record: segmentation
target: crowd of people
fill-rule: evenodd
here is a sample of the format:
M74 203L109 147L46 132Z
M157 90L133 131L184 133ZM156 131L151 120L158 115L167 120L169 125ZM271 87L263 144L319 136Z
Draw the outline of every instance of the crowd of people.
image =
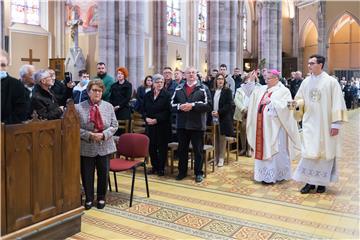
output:
M291 161L301 154L301 159L293 176L295 180L306 183L300 193L309 193L318 184L317 193L325 192L326 186L337 178L336 165L338 134L342 124L347 121L343 93L346 101L349 91L354 97L356 84L358 89L359 81L354 80L350 87L340 85L338 81L323 71L325 58L316 54L309 58L308 65L310 75L304 80L300 71L291 73L291 77L286 81L276 69L255 70L249 73L241 72L239 68L234 68L234 74L230 75L225 64L219 65L219 70L215 69L204 79L194 67L188 67L183 71L166 66L162 73L146 76L134 95L132 84L128 80L128 70L124 67L117 67L115 79L107 73L106 64L102 62L97 63L97 75L92 78L86 70L79 71L80 82L76 83L72 81L65 82L57 79L53 69L37 70L31 65L23 65L19 72L20 80L10 77L6 70L8 61L5 51L0 53L2 98L1 120L7 124L19 123L30 118L34 109L40 118L49 120L61 118L68 98L72 98L76 104L76 109L80 117L81 153L81 175L86 197L85 208L90 210L94 201L94 173L96 168L98 174L97 201L97 208L104 208L110 155L116 151L113 136L123 134L118 129L118 120L130 120L133 111L140 112L146 125L146 133L150 140L149 153L152 167L148 174L165 175L168 143L176 139L178 143L177 157L179 161L176 179L180 181L188 175L188 163L190 142L194 157L194 180L198 183L203 181L203 160L204 134L207 126L212 125L215 129L215 162L219 168L224 165L225 143L227 137L234 137L234 120L240 122L239 155L255 157L254 180L267 185L292 178ZM301 143L299 130L302 126L303 141ZM172 131L172 126L176 126L176 135Z

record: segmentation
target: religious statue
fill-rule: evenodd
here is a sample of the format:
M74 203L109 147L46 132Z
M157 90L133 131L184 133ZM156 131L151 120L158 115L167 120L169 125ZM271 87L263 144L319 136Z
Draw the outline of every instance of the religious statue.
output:
M83 22L78 13L78 9L79 7L75 5L76 6L72 6L72 16L70 20L68 20L67 24L71 29L71 38L73 42L73 47L76 48L78 47L78 27L83 24Z
M67 25L71 28L71 37L73 44L68 53L67 56L65 63L65 67L67 72L71 72L73 77L72 78L73 81L78 81L78 72L86 68L86 61L83 54L81 49L79 46L79 25L82 25L83 23L82 19L80 19L80 10L78 6L76 5L72 5L71 7L72 15L71 19L67 21Z

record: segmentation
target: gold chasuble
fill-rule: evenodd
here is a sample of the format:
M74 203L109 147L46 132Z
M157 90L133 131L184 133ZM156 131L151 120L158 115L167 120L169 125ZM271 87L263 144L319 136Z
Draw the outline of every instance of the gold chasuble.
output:
M302 119L303 133L302 157L307 159L322 160L328 161L333 160L339 151L337 142L338 136L330 136L330 131L333 123L339 123L347 121L347 114L344 99L340 85L337 80L326 73L323 72L317 76L312 75L306 78L302 83L295 98L299 107L297 114L297 118Z
M292 100L290 91L280 82L278 84L268 89L267 86L262 86L254 90L250 97L249 102L247 122L247 137L249 144L255 151L255 159L260 160L267 160L273 158L271 157L280 152L279 147L279 137L280 129L282 128L286 134L287 144L286 142L287 151L291 160L295 159L296 156L300 154L301 145L299 131L293 113L287 108L287 102ZM264 104L263 100L270 97L270 104Z

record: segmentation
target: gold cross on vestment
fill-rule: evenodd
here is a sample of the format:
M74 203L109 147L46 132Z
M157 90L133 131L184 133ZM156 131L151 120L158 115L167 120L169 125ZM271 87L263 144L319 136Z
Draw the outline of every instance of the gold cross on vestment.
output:
M29 58L21 58L21 61L28 61L31 66L33 62L40 62L40 59L33 58L32 53L32 49L29 49Z

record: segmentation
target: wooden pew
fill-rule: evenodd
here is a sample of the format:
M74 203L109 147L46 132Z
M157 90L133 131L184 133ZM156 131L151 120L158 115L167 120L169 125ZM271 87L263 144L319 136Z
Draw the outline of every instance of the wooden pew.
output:
M63 119L47 121L42 121L35 119L27 123L10 125L1 124L1 239L23 238L28 239L62 239L80 232L82 209L80 197L80 127L79 120L73 104L69 102Z

